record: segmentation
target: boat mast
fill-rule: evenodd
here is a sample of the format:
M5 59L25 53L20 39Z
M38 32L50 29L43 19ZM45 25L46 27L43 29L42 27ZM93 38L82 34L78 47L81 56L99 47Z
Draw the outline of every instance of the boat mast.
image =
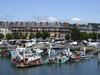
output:
M50 55L51 47L51 42L50 44L50 49L48 49L48 59L50 59Z
M26 46L23 52L23 56L24 62L25 64L25 54Z

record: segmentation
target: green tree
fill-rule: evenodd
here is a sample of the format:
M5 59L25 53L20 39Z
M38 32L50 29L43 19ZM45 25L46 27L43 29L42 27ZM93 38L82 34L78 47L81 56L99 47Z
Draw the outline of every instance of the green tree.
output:
M57 35L57 34L55 32L54 37L55 39Z
M51 35L47 32L49 31L44 31L42 35L42 38L45 39Z
M30 39L34 38L34 34L32 33L30 33L29 38Z
M98 38L100 38L100 34L98 34Z
M22 37L22 33L21 32L18 36L18 38L21 38Z
M69 40L70 39L70 35L68 34L66 34L65 37L66 40Z
M84 32L80 32L81 34L81 40L82 40L86 39L87 40L89 36L88 33Z
M92 31L93 39L96 40L97 38L97 33L93 32Z
M80 40L81 36L80 35L80 31L76 26L72 28L71 31L71 39L75 41L78 40Z
M28 34L28 33L25 34L27 38Z
M89 38L96 40L97 38L97 33L93 32L91 33L89 33Z
M16 33L17 34L13 34L13 38L16 39L18 39L18 34Z
M12 39L12 34L8 33L7 32L6 37L7 41L8 39Z
M21 38L22 39L26 39L26 35L22 35Z
M4 36L1 32L0 34L0 39L3 39L4 37Z
M58 38L62 37L60 36L62 35L58 34Z
M89 38L93 39L93 37L92 33L89 33Z
M37 32L35 36L37 38L43 37L42 36L41 32Z

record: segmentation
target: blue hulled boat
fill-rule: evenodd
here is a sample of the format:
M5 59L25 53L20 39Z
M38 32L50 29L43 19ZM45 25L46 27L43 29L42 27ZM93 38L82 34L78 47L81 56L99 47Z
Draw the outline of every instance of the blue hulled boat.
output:
M87 56L84 54L80 54L80 58L85 60L86 59L91 59L91 56Z
M69 59L70 58L66 56L62 56L60 57L59 55L57 58L56 56L55 63L57 64L66 63Z

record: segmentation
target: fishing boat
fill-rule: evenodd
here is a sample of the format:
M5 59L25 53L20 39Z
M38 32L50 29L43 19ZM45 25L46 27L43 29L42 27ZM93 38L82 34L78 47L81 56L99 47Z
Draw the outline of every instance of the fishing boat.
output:
M67 56L72 56L72 52L70 50L66 49L65 48L62 52L62 54L66 55Z
M70 58L65 55L59 54L60 55L55 55L55 58L52 60L57 64L59 64L67 62L69 59ZM50 57L51 53L51 47L52 49L51 45L53 44L50 44L50 49L46 50L48 51L48 58L51 59Z
M53 56L57 55L57 52L55 50L51 50L50 53L51 56Z
M71 61L76 61L74 62L79 61L80 61L81 58L76 56L77 55L73 55L69 57L70 62Z
M91 59L91 56L87 56L84 54L80 54L80 58L84 60L89 59Z
M25 65L27 63L34 63L38 61L40 61L38 60L42 57L37 54L33 54L29 48L28 49L26 48L16 48L15 53L13 55L12 60L12 64L16 64L17 62L17 66L19 64Z
M33 52L37 53L38 54L44 53L43 52L43 50L39 48L35 47L33 48Z
M54 62L57 64L59 64L66 63L69 59L69 57L65 56L60 56L62 57L58 56L56 57Z

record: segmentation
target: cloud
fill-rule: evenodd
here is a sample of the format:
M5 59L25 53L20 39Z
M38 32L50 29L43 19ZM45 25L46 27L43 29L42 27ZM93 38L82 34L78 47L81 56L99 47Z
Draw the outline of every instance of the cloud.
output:
M34 16L33 16L37 21L46 22L46 21L50 22L54 22L59 20L53 17L49 17L42 15L36 15Z
M16 17L15 16L9 15L2 15L4 16L0 17L0 20L12 20Z
M3 17L11 18L15 18L15 16L9 15L3 15Z
M75 23L82 23L83 21L79 18L70 18L72 19L62 20L64 22Z
M73 18L69 21L76 22L80 22L82 20L79 18Z
M7 20L9 19L5 18L1 17L0 20Z

